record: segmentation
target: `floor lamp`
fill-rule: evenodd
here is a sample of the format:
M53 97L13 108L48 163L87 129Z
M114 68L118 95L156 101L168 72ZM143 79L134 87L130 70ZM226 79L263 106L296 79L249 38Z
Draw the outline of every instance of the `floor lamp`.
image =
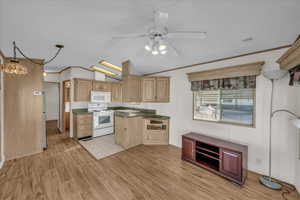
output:
M271 173L271 168L272 144L272 119L276 113L283 112L285 112L295 117L295 119L291 122L298 128L300 128L300 116L299 116L293 112L290 111L285 109L281 109L273 111L273 95L274 85L274 81L283 78L287 73L287 71L280 70L276 70L274 71L268 71L263 73L264 76L270 80L272 84L271 95L270 112L269 131L269 172L268 176L261 176L259 179L260 183L267 187L272 189L279 190L282 188L282 185L273 179L272 180Z

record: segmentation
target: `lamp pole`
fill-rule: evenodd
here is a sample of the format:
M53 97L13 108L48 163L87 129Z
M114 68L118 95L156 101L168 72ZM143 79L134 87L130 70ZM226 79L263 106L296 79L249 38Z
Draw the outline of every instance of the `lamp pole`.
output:
M297 114L286 109L280 109L273 111L273 97L274 83L274 79L270 79L272 83L271 96L270 112L269 131L269 171L268 176L261 176L259 179L260 182L267 187L272 189L279 190L282 188L282 185L276 181L272 179L271 174L271 170L272 170L271 166L272 146L272 119L276 113L283 112L289 113L298 119L300 119L300 115L299 117Z

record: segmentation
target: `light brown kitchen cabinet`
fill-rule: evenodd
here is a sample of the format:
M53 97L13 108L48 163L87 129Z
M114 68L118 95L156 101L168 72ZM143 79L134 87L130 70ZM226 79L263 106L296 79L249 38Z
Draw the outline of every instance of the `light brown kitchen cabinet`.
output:
M141 76L137 75L126 75L128 76L124 76L122 86L122 97L124 102L141 102Z
M76 139L80 139L90 137L92 136L93 123L92 119L93 121L92 113L84 113L82 114L74 114L73 120L73 124L74 130L73 129L74 136Z
M170 90L170 78L168 77L143 77L142 80L142 101L145 102L169 102Z
M143 144L148 145L165 145L169 144L169 120L159 120L147 119L143 119L144 123L143 134Z
M112 92L111 94L112 102L122 102L122 84L117 82L112 82L111 85L111 92Z
M111 92L111 83L109 82L101 81L97 81L93 80L93 83L92 90L95 91Z
M92 89L92 80L84 79L75 78L74 81L74 101L90 101L90 96Z
M157 90L156 91L156 101L159 102L169 102L170 96L170 78L168 77L156 77L156 86Z
M126 149L142 144L143 139L142 128L142 118L140 117L130 117L132 118L124 117L120 117L116 116L114 124L115 128L115 142L121 146Z
M142 101L145 102L155 102L156 100L156 90L157 92L156 83L156 78L154 77L143 77L141 83L142 81Z

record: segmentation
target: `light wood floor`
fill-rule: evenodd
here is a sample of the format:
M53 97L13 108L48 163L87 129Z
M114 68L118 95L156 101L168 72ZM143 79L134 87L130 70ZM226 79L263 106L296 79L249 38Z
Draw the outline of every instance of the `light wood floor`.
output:
M146 199L161 200L273 200L282 199L280 192L267 189L258 183L258 175L253 173L249 173L245 186L241 188L220 177L186 162L180 160L180 149L172 146L139 146L98 161L92 157L75 141L66 137L64 134L57 134L55 129L49 129L49 147L45 152L35 155L11 161L6 162L4 168L0 170L0 199L3 200L34 200L39 199L52 200L56 199L71 200L142 200ZM294 192L288 196L288 199L300 199L298 195Z

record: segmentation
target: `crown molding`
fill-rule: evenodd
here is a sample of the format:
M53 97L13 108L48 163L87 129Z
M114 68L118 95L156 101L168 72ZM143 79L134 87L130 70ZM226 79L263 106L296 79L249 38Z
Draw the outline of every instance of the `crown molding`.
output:
M223 61L232 59L246 56L263 53L271 51L273 51L277 50L291 47L293 45L283 45L285 46L281 46L273 48L257 51L244 54L222 58L209 61L199 63L183 66L176 67L165 70L160 71L156 72L143 74L143 76L148 76L161 73L173 71L189 68L201 65L213 63Z

